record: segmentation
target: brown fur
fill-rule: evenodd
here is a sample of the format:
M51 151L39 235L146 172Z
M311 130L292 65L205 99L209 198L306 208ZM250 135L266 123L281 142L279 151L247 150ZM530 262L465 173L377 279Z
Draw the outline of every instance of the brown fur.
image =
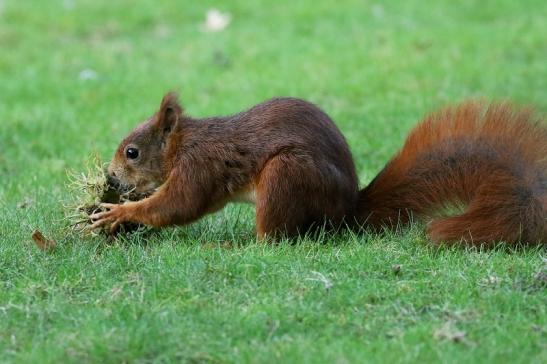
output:
M131 133L120 145L109 167L109 173L123 184L136 187L137 191L160 187L150 198L121 205L108 205L109 211L95 215L95 226L111 223L113 229L123 222L128 221L156 226L187 224L220 209L230 202L245 201L255 203L258 237L294 236L325 224L336 227L346 223L377 228L409 222L410 216L427 219L438 214L439 209L450 204L464 204L468 207L461 216L435 218L429 225L428 234L434 242L489 244L495 241L542 243L546 241L547 179L546 175L547 133L545 128L535 123L528 112L515 110L504 104L493 104L488 107L478 103L467 103L429 116L411 132L403 148L367 188L359 192L353 160L345 139L329 117L313 104L295 98L276 98L257 105L246 111L232 116L195 119L185 116L173 93L164 97L157 113ZM139 149L139 159L129 160L125 154L128 147Z
M410 133L403 147L369 186L360 192L359 219L374 228L408 222L411 216L428 220L428 234L433 242L458 243L462 240L471 245L490 245L498 241L532 243L546 243L547 233L547 129L526 110L518 110L507 104L495 104L487 105L477 102L468 102L458 106L442 110L427 117ZM452 205L464 206L464 212L456 216L439 216L443 209Z
M184 115L173 94L169 94L163 100L159 112L129 135L120 145L109 167L109 173L124 184L144 188L162 186L151 197L141 201L112 207L110 211L97 217L105 223L112 222L114 227L125 220L156 226L190 223L206 214L219 210L228 202L245 200L256 204L257 234L261 237L293 236L307 231L314 226L322 226L326 220L336 226L341 225L346 217L352 216L358 196L358 183L351 154L345 139L328 116L315 106L302 100L290 98L276 98L257 105L249 110L232 116L208 118L197 120ZM132 145L140 150L140 160L132 161L125 157L125 150Z

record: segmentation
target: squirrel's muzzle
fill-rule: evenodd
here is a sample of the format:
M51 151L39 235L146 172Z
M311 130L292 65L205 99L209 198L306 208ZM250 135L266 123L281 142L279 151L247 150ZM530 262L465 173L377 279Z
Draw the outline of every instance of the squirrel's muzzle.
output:
M106 177L107 185L112 188L117 190L120 189L121 185L121 183L119 179L112 175L108 173L106 173Z
M133 191L136 187L132 185L127 185L123 183L115 176L114 175L107 172L106 175L106 181L109 188L116 191L121 194L127 193Z

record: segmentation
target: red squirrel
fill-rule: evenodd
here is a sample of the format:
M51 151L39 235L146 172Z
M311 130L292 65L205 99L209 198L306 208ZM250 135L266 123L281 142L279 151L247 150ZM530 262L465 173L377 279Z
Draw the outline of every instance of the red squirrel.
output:
M158 112L139 126L121 142L108 168L109 177L122 186L141 192L158 188L151 196L139 201L122 204L103 204L105 211L92 214L93 228L109 225L113 231L126 221L159 227L188 224L233 202L244 201L253 203L256 208L256 231L259 238L292 237L323 226L381 229L407 223L413 218L426 221L428 238L435 243L477 245L492 245L499 241L543 245L547 240L547 127L529 112L503 103L485 104L471 101L433 113L412 130L403 147L387 164L368 186L360 190L352 156L344 137L329 116L313 104L296 98L274 98L233 116L196 119L185 114L174 93L169 93L163 98ZM441 212L451 205L464 205L464 211L454 216L444 216Z

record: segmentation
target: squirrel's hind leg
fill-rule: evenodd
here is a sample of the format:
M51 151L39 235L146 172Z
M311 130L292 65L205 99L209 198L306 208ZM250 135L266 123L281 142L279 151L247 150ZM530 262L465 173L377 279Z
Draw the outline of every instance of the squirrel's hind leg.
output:
M287 154L280 154L268 161L256 180L256 226L258 238L270 237L276 239L283 237L294 237L322 227L326 223L342 223L347 207L340 202L344 198L335 195L325 196L330 187L324 185L324 179L320 177L314 164L310 157Z

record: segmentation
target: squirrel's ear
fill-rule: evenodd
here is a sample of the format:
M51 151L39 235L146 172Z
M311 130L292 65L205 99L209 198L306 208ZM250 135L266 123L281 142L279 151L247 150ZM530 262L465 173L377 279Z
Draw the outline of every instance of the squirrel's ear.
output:
M161 129L164 133L168 133L176 127L180 119L182 118L183 110L180 104L179 105L177 94L173 92L170 92L163 97L157 119L157 124Z

